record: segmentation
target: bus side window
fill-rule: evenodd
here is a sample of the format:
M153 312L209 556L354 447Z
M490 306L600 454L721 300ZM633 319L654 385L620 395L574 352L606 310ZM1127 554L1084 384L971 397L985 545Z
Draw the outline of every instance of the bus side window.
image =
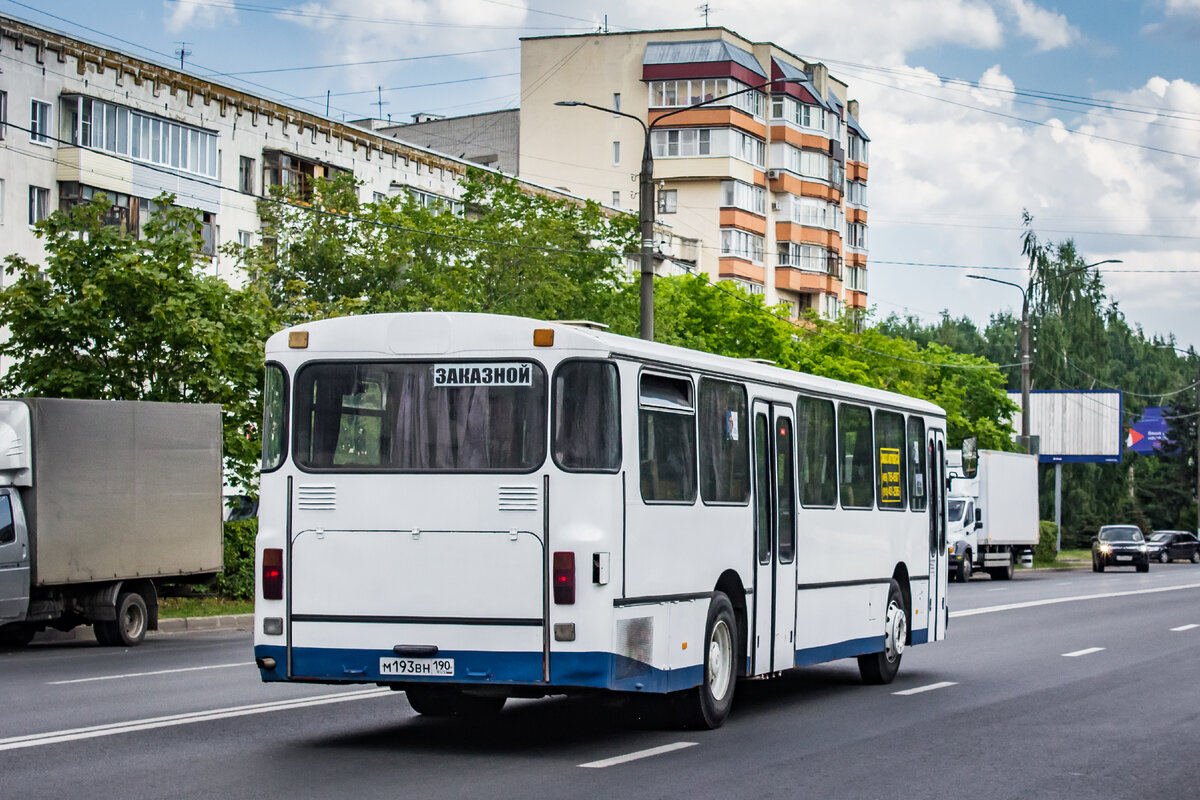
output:
M800 396L798 400L796 421L799 455L799 465L800 501L803 506L831 507L836 505L838 496L837 463L837 449L834 407L832 401Z
M621 459L618 372L615 364L604 361L575 360L562 363L556 371L553 390L553 458L560 468L569 471L617 471L620 467Z
M876 455L878 460L877 481L878 506L882 509L904 511L907 504L907 475L905 453L905 428L904 417L898 413L879 410L876 414Z
M642 374L639 397L639 451L641 495L644 501L654 502L694 503L696 496L696 435L693 387L690 379L648 374Z
M871 411L866 407L841 403L839 417L840 458L842 462L840 489L841 504L845 508L855 508L868 509L874 506L874 466Z
M906 458L908 466L910 493L910 506L912 510L924 510L926 506L926 492L925 481L926 467L925 430L924 420L915 416L910 416L908 420Z
M745 389L741 385L702 377L699 383L699 429L701 496L705 502L748 504L750 491L749 460L748 411Z

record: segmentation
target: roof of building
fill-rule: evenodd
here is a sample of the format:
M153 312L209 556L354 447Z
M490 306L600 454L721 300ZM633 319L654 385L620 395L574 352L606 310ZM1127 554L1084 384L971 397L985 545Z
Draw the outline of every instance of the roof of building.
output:
M751 53L721 39L713 40L648 42L643 59L643 65L654 64L682 64L732 61L767 79L766 74L757 60Z
M847 113L846 118L847 126L865 141L870 141L870 137L865 133L860 124L853 115Z

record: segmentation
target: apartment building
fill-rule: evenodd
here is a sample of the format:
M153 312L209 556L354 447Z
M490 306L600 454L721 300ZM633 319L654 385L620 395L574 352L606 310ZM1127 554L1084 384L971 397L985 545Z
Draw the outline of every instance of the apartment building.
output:
M699 268L713 277L737 281L752 292L765 294L768 303L786 302L796 317L808 308L830 318L847 309L866 309L868 138L859 123L858 101L848 99L848 87L819 63L809 63L774 44L752 42L725 28L707 28L522 38L519 173L522 178L622 208L636 210L643 147L648 134L654 160L657 218L678 235L700 239ZM620 113L558 104L575 100Z
M351 172L363 182L359 195L364 202L406 191L425 203L454 203L459 191L457 182L471 163L431 151L136 57L0 15L0 256L16 253L36 262L44 253L31 225L53 212L104 192L112 204L110 221L139 232L161 191L174 193L178 203L203 213L204 250L214 273L236 283L241 278L219 249L227 243L257 244L261 226L256 204L276 185L295 187L303 196L315 178Z

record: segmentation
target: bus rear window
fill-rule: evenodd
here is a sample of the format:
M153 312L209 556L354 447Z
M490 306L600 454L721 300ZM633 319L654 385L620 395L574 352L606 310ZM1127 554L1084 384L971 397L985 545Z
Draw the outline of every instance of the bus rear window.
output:
M544 461L546 445L546 378L541 365L528 361L488 362L316 363L299 370L294 396L295 460L300 468L316 471L471 472L530 472Z

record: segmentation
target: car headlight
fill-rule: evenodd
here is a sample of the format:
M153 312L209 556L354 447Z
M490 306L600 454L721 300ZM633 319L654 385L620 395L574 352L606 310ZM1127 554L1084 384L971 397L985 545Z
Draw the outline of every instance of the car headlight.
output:
M1108 554L1111 553L1112 549L1111 545L1107 544L1101 544L1099 547L1099 551L1104 554Z
M1143 544L1140 544L1138 548L1139 552L1147 552L1147 545Z

